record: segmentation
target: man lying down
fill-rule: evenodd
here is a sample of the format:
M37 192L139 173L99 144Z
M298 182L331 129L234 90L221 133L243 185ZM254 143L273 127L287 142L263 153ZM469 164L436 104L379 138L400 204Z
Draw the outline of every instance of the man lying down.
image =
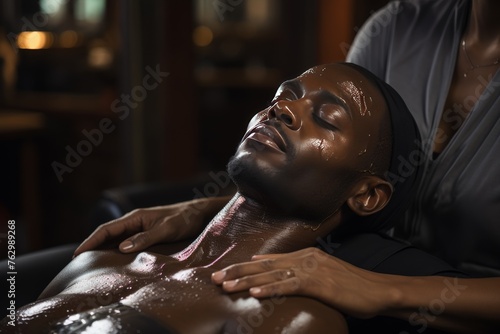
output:
M352 64L340 63L317 66L282 84L270 106L255 115L228 166L228 172L237 187L237 192L194 242L180 249L178 245L160 245L138 254L123 254L115 250L90 251L77 256L48 286L37 301L18 309L15 328L5 318L1 325L2 332L34 333L262 333L345 333L348 329L346 316L318 300L297 295L262 299L253 298L246 292L227 294L211 280L211 274L232 264L251 260L253 254L284 253L315 246L322 240L347 241L334 253L352 260L357 265L372 270L399 271L398 263L391 263L391 255L381 258L377 252L397 245L400 259L407 247L373 233L388 230L410 199L419 174L417 165L405 169L399 164L410 161L408 156L418 148L419 135L410 113L396 92L362 68ZM422 253L416 256L421 263L431 263L420 268L413 265L411 275L455 274L447 266ZM310 256L303 261L313 276L316 261L322 261L320 256ZM293 269L275 273L284 279L293 278Z

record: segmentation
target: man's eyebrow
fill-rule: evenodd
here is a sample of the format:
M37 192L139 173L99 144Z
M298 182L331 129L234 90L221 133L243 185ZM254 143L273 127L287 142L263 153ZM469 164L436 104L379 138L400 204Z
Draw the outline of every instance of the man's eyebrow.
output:
M342 108L346 113L349 117L351 119L352 119L352 115L350 107L348 105L344 99L334 94L333 95L330 91L324 90L320 90L322 91L318 92L318 96L327 101L330 103L338 105L342 107Z
M350 108L346 101L341 97L336 95L329 91L325 90L320 90L317 94L317 96L325 100L329 103L334 104L341 106L351 120L352 118L352 113ZM280 90L289 90L297 96L301 96L304 89L302 85L299 81L295 79L291 79L283 82L280 87Z
M281 90L287 89L294 93L297 96L301 96L303 91L303 87L302 86L298 80L292 79L293 80L288 80L283 82L280 87Z

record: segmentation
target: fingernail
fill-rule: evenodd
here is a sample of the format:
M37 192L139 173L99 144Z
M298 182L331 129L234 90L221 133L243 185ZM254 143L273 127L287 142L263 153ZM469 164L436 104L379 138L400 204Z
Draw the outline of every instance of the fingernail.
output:
M251 293L249 294L256 295L257 295L261 293L261 288L255 287L251 288L250 288L249 292Z
M224 271L217 271L212 274L212 278L214 281L221 282L224 278L226 276L226 272Z
M128 240L126 241L124 241L120 246L121 249L124 250L129 250L133 248L134 246L133 242L132 242Z
M233 280L229 281L225 281L223 284L224 287L227 288L232 288L237 285L237 280Z

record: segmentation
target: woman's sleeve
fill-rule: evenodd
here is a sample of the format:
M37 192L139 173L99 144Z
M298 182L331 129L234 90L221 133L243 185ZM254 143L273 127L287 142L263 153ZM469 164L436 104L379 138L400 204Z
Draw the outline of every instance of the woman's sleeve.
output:
M390 61L389 56L393 41L394 33L396 29L397 16L404 9L400 1L393 1L388 4L376 12L366 21L358 32L347 54L346 61L355 63L368 69L384 80L388 62Z

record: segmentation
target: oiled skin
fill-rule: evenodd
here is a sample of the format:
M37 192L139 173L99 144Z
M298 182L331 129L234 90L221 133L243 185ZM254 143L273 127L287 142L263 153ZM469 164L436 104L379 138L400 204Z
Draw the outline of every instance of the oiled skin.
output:
M132 307L179 333L232 333L243 332L250 327L254 333L282 332L294 319L307 319L303 327L299 326L295 328L299 332L308 328L318 333L335 328L337 321L340 334L345 330L343 318L338 312L312 299L301 297L278 297L261 300L249 297L247 293L225 294L220 287L213 284L210 279L210 274L221 266L209 267L192 267L187 263L161 253L163 249L159 247L150 251L136 254L123 255L114 250L107 250L86 252L78 257L65 269L44 293L44 295L59 294L25 307L19 312L16 330L20 333L44 332L53 324L71 314L119 302Z

